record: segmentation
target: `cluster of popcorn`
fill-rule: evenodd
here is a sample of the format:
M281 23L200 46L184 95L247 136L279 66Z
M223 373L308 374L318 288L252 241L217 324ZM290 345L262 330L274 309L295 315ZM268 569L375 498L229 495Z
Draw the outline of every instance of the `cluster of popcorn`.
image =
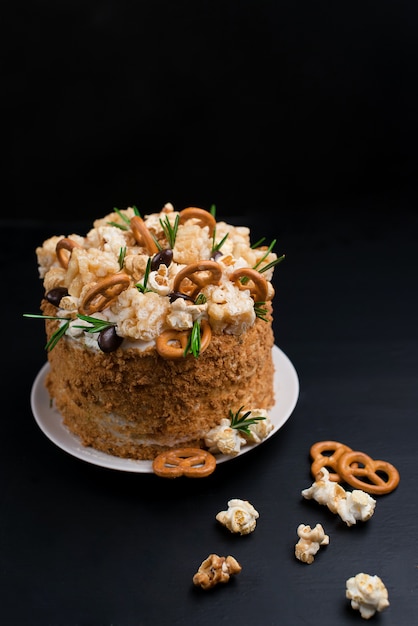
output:
M121 271L129 275L132 284L116 297L109 307L94 316L116 324L118 335L137 342L153 342L165 329L190 330L196 320L209 320L213 333L240 334L253 325L256 318L253 300L248 290L239 289L228 277L239 268L252 268L257 265L259 270L277 260L277 255L263 247L251 248L249 228L233 226L222 221L217 222L213 233L209 227L192 218L178 225L170 263L164 263L149 273L146 291L142 292L136 285L143 282L149 259L152 255L146 245L139 244L129 224L136 212L130 207L96 220L85 237L75 234L51 237L36 249L39 273L44 283L45 292L58 288L66 288L69 293L61 299L60 307L75 317L85 294L97 282ZM207 302L198 305L179 298L171 302L169 297L176 275L187 265L213 258L213 250L223 239L223 243L216 255L216 261L223 273L219 284L207 284L201 290ZM143 223L153 238L163 250L170 246L163 225L168 222L173 228L179 214L169 202L159 212L144 216ZM71 242L72 250L67 254L68 264L65 268L57 255L57 243L64 238ZM274 290L272 284L273 266L262 272L268 286L267 300L273 300ZM75 337L84 338L83 332L72 329L68 331ZM121 265L121 254L124 250L123 269Z
M255 408L251 410L251 417L257 419L256 423L250 424L245 432L231 426L231 420L224 417L218 425L206 433L205 438L205 445L211 453L220 453L234 457L240 453L241 447L250 444L257 444L264 440L274 429L274 425L271 420L268 413L265 409Z

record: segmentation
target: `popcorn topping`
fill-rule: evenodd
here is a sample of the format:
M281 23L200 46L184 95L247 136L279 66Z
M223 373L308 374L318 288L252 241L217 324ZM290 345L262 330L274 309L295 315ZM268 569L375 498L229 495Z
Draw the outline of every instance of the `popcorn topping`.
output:
M118 273L128 276L131 283L113 298L108 306L99 309L109 321L115 324L118 335L143 345L147 342L155 342L158 335L169 329L183 330L191 328L196 320L207 320L213 333L242 334L255 323L257 315L253 293L240 281L228 279L232 274L247 268L251 271L257 265L257 279L263 282L268 301L273 299L274 291L271 281L277 255L267 247L251 248L249 229L215 221L211 213L193 207L177 212L168 202L160 212L140 218L131 206L124 210L110 213L101 219L97 219L85 237L78 235L54 236L44 241L36 250L39 274L43 281L46 293L55 288L67 288L68 294L60 308L76 317L83 298L101 280ZM198 276L196 290L205 297L197 306L192 298L170 298L177 274L189 265L202 262L212 264L220 278L204 284ZM147 276L147 264L150 258L164 255L168 250L171 256L168 265L159 259ZM170 248L169 233L166 229L167 222L173 230L177 223L172 249ZM82 333L75 341L86 341ZM260 270L271 264L264 274ZM98 340L93 333L89 340ZM217 262L212 254L215 248Z

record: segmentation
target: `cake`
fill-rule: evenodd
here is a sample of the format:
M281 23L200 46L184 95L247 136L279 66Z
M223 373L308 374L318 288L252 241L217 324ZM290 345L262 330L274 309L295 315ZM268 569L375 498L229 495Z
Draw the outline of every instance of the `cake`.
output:
M273 354L273 271L280 259L272 249L274 244L250 243L250 228L216 220L214 207L209 211L194 206L176 211L170 202L159 211L141 216L136 206L114 211L95 221L85 236L76 234L52 236L36 249L39 275L43 282L44 294L40 307L45 322L48 368L45 384L52 403L57 409L67 429L79 438L82 445L123 458L151 460L163 451L182 446L209 448L212 435L238 417L244 425L239 434L251 434L247 425L266 418L275 401Z

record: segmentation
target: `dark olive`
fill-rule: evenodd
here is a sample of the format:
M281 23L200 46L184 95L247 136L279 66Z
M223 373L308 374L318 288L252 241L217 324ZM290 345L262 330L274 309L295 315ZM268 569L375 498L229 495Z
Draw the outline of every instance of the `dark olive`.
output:
M98 342L99 347L102 352L109 353L115 351L121 344L124 338L117 335L115 326L110 326L103 330L99 333Z
M50 290L50 291L45 294L45 298L52 304L57 307L59 307L60 302L62 298L68 295L68 291L66 288L62 287L57 287Z
M169 248L160 251L154 255L151 261L151 271L157 271L160 265L163 264L168 267L171 263L173 258L173 250Z
M219 257L223 256L222 252L219 250L215 250L211 255L211 259L216 261Z
M179 298L183 298L184 300L188 300L194 302L193 298L183 293L179 292L173 292L175 291L171 292L170 291L169 297L170 303L174 302L175 300Z

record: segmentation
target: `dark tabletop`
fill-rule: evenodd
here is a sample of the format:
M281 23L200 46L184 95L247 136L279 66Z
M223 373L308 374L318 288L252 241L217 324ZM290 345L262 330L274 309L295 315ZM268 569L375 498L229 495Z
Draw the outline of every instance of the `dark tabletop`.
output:
M300 397L290 418L272 438L247 454L219 466L209 478L167 480L153 475L110 470L78 459L54 445L39 428L31 411L30 396L33 380L46 360L42 321L23 318L23 313L38 313L42 291L34 249L52 234L86 233L90 223L3 221L0 233L4 277L2 319L3 372L1 380L4 403L2 422L0 546L0 622L8 626L141 626L240 624L244 626L356 625L365 622L345 597L345 580L361 572L380 576L387 588L391 606L370 621L385 626L413 626L418 612L417 451L418 385L417 272L418 212L400 203L381 210L379 204L366 201L357 205L289 210L272 208L268 223L263 215L244 216L255 236L277 237L276 251L287 258L275 271L275 342L294 364L300 381ZM397 466L401 479L397 490L378 497L373 518L349 527L327 508L301 496L301 491L311 485L309 446L320 440L336 440ZM211 553L235 556L243 570L227 584L206 592L193 586L192 579L202 561ZM249 500L259 513L256 530L248 536L234 536L214 519L232 497ZM331 540L309 565L294 558L297 525L321 523Z

